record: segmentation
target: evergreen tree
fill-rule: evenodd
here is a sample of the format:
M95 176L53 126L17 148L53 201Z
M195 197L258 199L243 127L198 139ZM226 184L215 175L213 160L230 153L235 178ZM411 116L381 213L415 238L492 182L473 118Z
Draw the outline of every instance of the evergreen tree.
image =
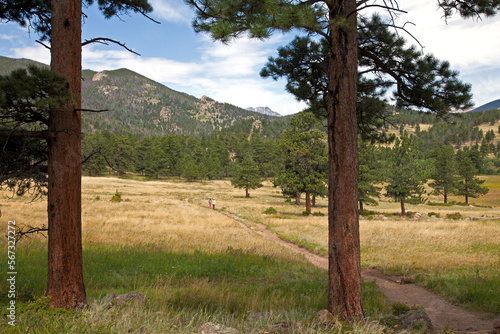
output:
M0 145L2 149L0 156L0 189L6 188L22 195L26 192L30 192L36 197L46 194L47 180L47 168L48 152L47 141L50 110L58 107L70 99L70 92L63 87L65 79L48 70L29 66L28 70L22 69L14 71L9 76L0 76Z
M418 154L413 141L414 138L409 136L406 130L401 137L397 139L394 147L392 148L387 168L387 177L386 196L401 204L401 216L406 217L405 203L417 204L426 201L423 197L425 190L424 186L426 181L424 173L421 167L418 163Z
M474 154L473 155L473 151L463 150L459 150L456 155L456 160L458 173L457 194L461 196L465 196L465 203L468 204L469 202L469 197L476 198L487 193L488 193L489 189L481 186L485 181L478 178L478 171L477 167L472 158Z
M428 185L433 188L432 194L437 195L444 195L444 203L447 203L448 199L448 194L454 194L457 184L455 153L453 147L448 145L444 145L434 150L433 158L434 156L433 165L434 169L431 178L434 180Z
M236 171L236 175L231 180L231 184L236 188L245 189L246 198L250 197L249 189L256 189L262 187L261 179L259 175L259 170L258 166L249 155L244 157L242 162L237 164Z
M193 181L198 178L200 177L199 170L198 166L195 159L191 156L190 155L186 155L183 160L182 164L183 168L181 173L182 177L186 178L189 181Z
M363 318L361 283L358 202L357 198L358 186L357 123L356 110L358 98L357 90L358 80L358 42L357 37L358 11L376 6L365 1L348 0L344 1L332 0L308 1L282 0L186 0L196 11L196 17L193 23L195 30L210 32L215 39L226 41L246 33L252 38L266 38L274 31L289 31L294 28L322 37L327 44L328 63L325 68L327 73L326 108L329 151L329 281L327 309L345 319ZM440 1L439 5L444 11L444 16L449 17L456 12L465 17L480 15L494 15L500 7L497 1L487 2L480 0L468 1ZM393 14L400 8L392 8L393 2L383 2L379 6ZM432 107L444 107L439 102ZM420 98L426 102L428 96Z
M71 99L57 109L49 112L47 133L48 169L48 256L47 295L52 297L52 307L78 308L87 303L83 275L82 243L81 238L81 109L81 61L82 0L44 0L38 1L11 0L0 2L0 20L17 22L22 26L28 25L40 35L42 40L50 40L51 60L51 69L67 79L64 84L71 92ZM147 0L124 0L110 1L99 1L99 8L107 18L129 11L139 12L144 14L152 10ZM94 0L84 0L86 5L94 4Z
M358 192L359 208L361 212L364 208L364 203L374 205L379 204L375 198L380 198L381 187L377 186L383 180L382 167L377 156L378 149L373 145L370 144L365 141L360 140L359 149L359 157Z
M82 164L82 170L88 172L89 176L93 174L96 176L100 175L100 173L105 171L107 166L108 166L105 158L103 155L104 145L104 141L103 132L87 135L82 136L82 156L84 160Z
M311 195L321 195L325 193L327 176L328 171L327 166L326 135L317 128L322 125L312 112L301 112L292 118L290 122L290 127L286 129L279 141L280 150L283 154L283 167L278 173L273 184L281 186L285 196L290 193L290 187L296 193L305 193L306 197L306 212L311 213Z

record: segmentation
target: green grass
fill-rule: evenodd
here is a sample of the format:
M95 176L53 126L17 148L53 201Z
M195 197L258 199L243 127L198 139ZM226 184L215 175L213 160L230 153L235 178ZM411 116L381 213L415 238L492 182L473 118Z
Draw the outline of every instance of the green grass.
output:
M247 254L237 249L229 248L225 253L211 254L201 251L190 253L172 253L154 246L132 247L90 244L84 245L84 271L89 309L79 312L48 309L49 301L43 297L46 283L46 264L47 258L45 241L23 240L17 245L17 274L16 284L18 291L16 327L7 326L7 284L2 273L0 308L0 327L10 333L32 332L37 333L120 333L139 330L145 325L148 333L193 333L198 325L208 321L229 322L246 333L257 333L260 329L275 326L270 322L248 324L246 318L251 314L259 312L270 312L280 319L288 319L292 321L304 321L313 326L312 320L316 312L326 307L327 272L307 263L278 260L272 257ZM145 294L149 300L144 304L138 305L134 304L108 309L103 306L103 299L107 293L123 293L135 290ZM388 308L381 293L373 283L366 283L364 291L365 307L368 316L375 316L387 312Z
M439 272L429 275L418 277L418 281L427 288L445 297L453 303L466 308L478 311L488 316L496 316L500 310L500 277L493 271L489 272L481 268L468 268L466 269L443 272Z

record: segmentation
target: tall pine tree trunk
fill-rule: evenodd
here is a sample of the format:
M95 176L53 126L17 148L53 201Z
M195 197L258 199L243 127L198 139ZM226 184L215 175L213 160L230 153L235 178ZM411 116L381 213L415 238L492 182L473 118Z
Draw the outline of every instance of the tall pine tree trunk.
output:
M82 4L81 0L51 0L52 11L51 66L52 70L67 77L67 85L73 95L72 101L59 110L52 110L50 114L49 130L53 137L48 141L48 164L49 174L48 197L48 223L49 227L48 250L48 272L47 295L52 298L52 307L78 308L86 304L86 296L83 278L81 226L81 114L80 110L81 100L81 12Z
M346 320L364 317L362 306L359 225L358 204L358 166L356 105L357 95L357 58L356 0L332 0L328 2L331 28L329 34L330 53L328 63L328 89L327 102L328 124L329 160L329 247L329 269L328 310Z
M401 213L401 217L406 217L405 204L404 200L402 198L400 201Z

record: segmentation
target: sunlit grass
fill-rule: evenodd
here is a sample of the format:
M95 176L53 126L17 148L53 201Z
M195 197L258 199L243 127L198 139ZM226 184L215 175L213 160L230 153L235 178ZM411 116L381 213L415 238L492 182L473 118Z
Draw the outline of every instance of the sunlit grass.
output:
M245 314L264 309L290 314L305 306L309 317L324 301L323 280L315 292L319 299L306 302L302 299L310 293L299 289L299 285L308 286L307 279L297 278L288 285L281 280L283 275L292 277L296 270L303 271L313 279L323 271L311 267L302 256L265 239L252 231L260 222L281 236L320 254L327 254L327 199L317 199L317 205L312 211L326 216L303 216L304 207L296 205L282 197L279 190L266 181L264 187L250 192L251 198L245 198L244 191L232 187L229 180L202 182L187 182L171 179L156 181L84 177L82 198L84 258L87 291L91 303L98 303L105 294L141 290L150 295L151 310L143 311L150 315L157 311L172 315L173 307L180 312L190 312L191 317L210 318L209 314ZM442 218L402 219L397 216L399 204L382 200L378 206L367 208L386 215L387 219L372 220L360 217L362 267L375 267L389 274L416 275L420 284L426 285L453 301L484 312L500 313L500 306L493 300L500 300L498 290L490 292L491 286L498 285L500 262L500 221L452 220L444 219L447 214L458 212L465 217L500 216L498 207L500 176L487 176L485 184L493 190L468 206L456 205L447 207L424 205L407 205L407 211L439 214ZM40 237L39 241L22 240L19 247L21 257L37 259L25 268L19 284L24 300L44 294L46 257L44 239ZM10 199L2 192L0 199L2 226L9 219L15 219L17 224L41 226L47 221L46 202L19 198ZM246 273L251 280L242 281L240 275L231 280L231 275L243 270L239 264L254 270ZM262 272L262 265L250 264L270 260L274 273ZM212 262L224 269L220 277L210 275ZM208 210L208 197L216 197L216 210ZM110 202L116 191L121 194L122 202ZM190 264L189 270L183 271L175 261ZM270 207L276 209L277 214L263 214ZM438 197L431 197L432 202L443 201ZM463 198L453 197L449 200L460 202ZM186 284L183 288L179 284L179 276ZM265 278L268 283L264 284L255 277ZM290 291L298 291L297 295L290 297ZM203 308L207 314L198 315ZM242 306L236 302L243 299ZM0 244L5 249L3 239Z

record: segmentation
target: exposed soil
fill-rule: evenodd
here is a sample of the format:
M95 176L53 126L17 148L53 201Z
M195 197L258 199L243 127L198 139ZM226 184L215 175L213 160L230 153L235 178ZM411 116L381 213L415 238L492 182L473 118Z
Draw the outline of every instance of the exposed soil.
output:
M385 275L374 269L367 269L362 272L363 279L369 281L375 281L385 295L389 303L398 302L402 302L410 306L416 305L424 308L430 318L437 333L441 333L441 330L446 327L454 330L455 333L465 333L488 334L493 333L493 324L492 320L483 319L476 313L462 309L448 302L441 297L421 287L414 284L401 284L401 277L389 276ZM328 269L328 258L313 253L292 243L282 240L274 233L268 230L264 224L256 224L258 229L251 229L255 232L279 244L303 255L314 265L321 268ZM229 213L227 216L234 219L244 228L249 229L247 225L243 223L241 219L234 215Z

